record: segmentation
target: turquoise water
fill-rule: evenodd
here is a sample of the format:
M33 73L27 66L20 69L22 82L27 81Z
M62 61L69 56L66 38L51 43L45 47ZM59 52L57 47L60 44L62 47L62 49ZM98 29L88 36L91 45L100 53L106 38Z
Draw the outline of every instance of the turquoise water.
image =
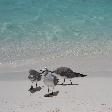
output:
M72 54L77 56L82 55L80 56L89 55L110 55L112 52L112 0L0 0L0 62L6 62L19 60L30 59L37 57L42 57L50 55L62 55L68 54L66 55Z

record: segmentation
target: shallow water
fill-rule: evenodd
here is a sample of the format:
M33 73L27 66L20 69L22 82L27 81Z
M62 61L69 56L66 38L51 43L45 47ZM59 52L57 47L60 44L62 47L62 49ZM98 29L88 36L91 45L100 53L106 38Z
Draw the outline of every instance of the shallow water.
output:
M33 59L37 57L42 58L49 56L66 55L72 54L76 56L92 55L111 55L112 53L112 12L112 1L110 0L54 0L0 0L0 62L2 63L7 62L11 62L19 60Z

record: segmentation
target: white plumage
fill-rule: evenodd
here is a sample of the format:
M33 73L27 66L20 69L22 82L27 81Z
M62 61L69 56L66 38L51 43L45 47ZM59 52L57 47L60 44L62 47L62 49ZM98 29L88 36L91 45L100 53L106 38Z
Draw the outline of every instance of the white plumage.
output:
M57 77L56 78L55 73L53 73L49 72L49 71L46 67L44 71L43 69L44 77L44 83L48 88L48 94L49 92L49 87L53 87L54 90L54 88L57 84L59 81L58 82L59 78L58 80ZM53 74L54 74L54 75L53 76ZM52 92L53 94L53 91Z

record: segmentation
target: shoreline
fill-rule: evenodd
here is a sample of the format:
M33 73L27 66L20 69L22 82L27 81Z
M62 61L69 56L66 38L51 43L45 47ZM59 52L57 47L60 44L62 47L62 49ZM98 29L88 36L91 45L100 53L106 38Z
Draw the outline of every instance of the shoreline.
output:
M28 72L30 69L34 69L38 71L43 68L46 67L52 70L56 69L57 67L64 66L70 67L73 71L77 72L82 73L89 76L90 77L110 77L112 76L111 72L112 73L111 67L112 65L111 56L95 56L81 57L77 57L72 55L68 55L70 56L66 56L52 59L49 58L49 60L39 60L33 59L35 60L29 60L25 63L13 64L6 64L0 65L0 80L5 80L6 75L10 80L14 79L13 80L17 79L22 80L26 80L27 78Z

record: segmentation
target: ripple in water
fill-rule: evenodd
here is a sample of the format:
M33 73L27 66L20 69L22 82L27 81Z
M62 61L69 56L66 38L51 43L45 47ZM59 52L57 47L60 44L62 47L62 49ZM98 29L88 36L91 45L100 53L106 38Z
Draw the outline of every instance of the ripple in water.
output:
M111 14L112 8L112 1L110 0L61 0L63 1L57 0L21 0L23 1L17 0L0 0L0 63L11 62L15 62L19 60L25 60L34 59L38 57L40 59L50 59L65 56L71 55L78 56L83 56L104 55L111 55L112 53L112 12Z

